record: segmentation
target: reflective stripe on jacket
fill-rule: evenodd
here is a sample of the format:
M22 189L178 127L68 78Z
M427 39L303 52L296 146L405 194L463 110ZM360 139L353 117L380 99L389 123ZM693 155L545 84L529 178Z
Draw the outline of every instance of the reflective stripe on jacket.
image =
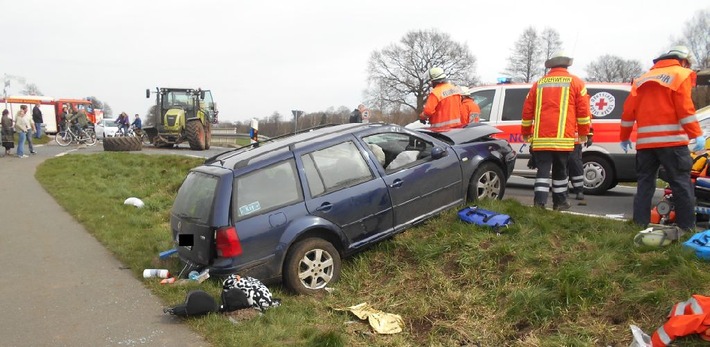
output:
M480 114L481 112L479 107L475 101L467 97L462 98L461 115L461 123L465 125L473 122L480 122Z
M460 118L461 112L461 91L459 87L447 82L443 82L435 86L432 90L426 101L422 114L420 116L421 119L425 119L428 117L432 128L441 127L454 127L461 124Z
M667 59L658 62L646 73L634 81L631 91L624 105L620 131L620 140L624 141L629 139L635 122L637 126L637 149L657 148L688 145L689 140L701 135L702 131L695 116L695 109L691 97L691 90L695 83L696 74L692 70L683 68L677 60Z
M537 151L572 151L577 135L586 136L589 131L591 120L591 114L588 95L584 82L576 76L572 75L563 67L551 68L548 74L533 84L526 98L523 109L521 129L522 135L527 136L532 134L532 148Z
M651 338L651 347L663 347L667 346L678 337L694 334L700 334L700 337L705 340L710 340L710 334L707 333L710 328L710 297L698 295L693 295L689 300L677 303L673 307L670 312L668 321L654 332Z

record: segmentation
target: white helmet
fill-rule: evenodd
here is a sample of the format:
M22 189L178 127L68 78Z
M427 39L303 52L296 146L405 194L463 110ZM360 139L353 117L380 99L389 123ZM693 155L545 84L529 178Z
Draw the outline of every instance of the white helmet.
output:
M561 50L554 53L549 59L545 61L545 68L562 67L567 67L571 66L573 62L573 58L566 52Z
M470 94L471 92L469 88L464 86L460 86L461 95L465 97L470 97Z
M638 246L644 245L657 247L670 245L674 240L678 240L681 234L676 227L672 227L658 228L650 227L639 232L634 238L634 243Z
M438 67L432 67L429 71L429 77L431 81L437 81L445 79L447 77L442 68Z
M687 47L683 45L678 45L672 47L666 52L661 55L657 58L652 61L655 63L660 60L669 59L678 59L690 61L692 59L692 55Z

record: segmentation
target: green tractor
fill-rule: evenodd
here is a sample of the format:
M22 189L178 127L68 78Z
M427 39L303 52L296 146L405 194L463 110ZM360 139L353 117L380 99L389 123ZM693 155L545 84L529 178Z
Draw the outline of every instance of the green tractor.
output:
M193 150L204 150L210 148L211 134L211 125L217 122L217 110L210 91L199 89L156 88L156 102L144 122L143 129L147 135L150 142L158 147L172 147L183 142L187 141ZM145 97L150 98L151 91L147 88Z

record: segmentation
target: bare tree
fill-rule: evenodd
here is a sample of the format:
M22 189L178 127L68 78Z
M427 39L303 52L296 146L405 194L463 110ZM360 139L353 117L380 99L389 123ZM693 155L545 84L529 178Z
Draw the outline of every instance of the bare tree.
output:
M42 96L44 95L39 89L36 84L32 83L28 83L30 84L26 84L24 89L19 92L23 95Z
M694 55L696 59L694 68L703 69L710 68L710 9L708 10L700 10L686 23L683 32L683 37L679 43L686 44Z
M540 37L541 48L543 56L542 58L543 62L550 58L553 54L561 49L562 43L559 33L555 30L549 27L544 29ZM548 71L545 69L545 73Z
M111 108L107 103L103 102L94 96L90 96L86 98L92 103L92 108L97 109L99 109L103 111L104 116L110 116L114 113L113 112ZM149 113L154 111L151 106L151 109L149 109Z
M425 99L429 95L430 87L426 72L435 65L443 68L451 82L464 85L475 85L479 79L475 74L475 57L471 54L467 45L454 42L449 35L434 30L407 32L398 44L393 44L379 51L373 52L368 63L368 104L377 106L381 111L390 110L398 111L403 107L417 112L422 112Z
M505 72L516 81L523 82L530 82L542 75L544 71L543 67L542 50L539 37L534 27L528 27L523 33L515 44L512 54L508 59L508 65Z
M638 60L625 60L620 57L612 55L604 55L587 65L586 69L587 75L587 80L591 82L608 82L629 83L635 78L641 75L643 71L641 64Z

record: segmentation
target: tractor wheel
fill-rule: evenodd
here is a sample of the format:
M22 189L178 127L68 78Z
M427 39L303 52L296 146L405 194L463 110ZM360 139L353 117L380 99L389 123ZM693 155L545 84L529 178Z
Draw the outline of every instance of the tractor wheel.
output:
M205 150L210 149L211 145L211 125L208 124L205 128Z
M108 137L103 140L103 145L104 151L142 151L142 145L141 138L132 136L130 137Z
M186 136L190 146L192 150L205 150L205 130L202 124L199 120L195 120L187 122L186 131Z

